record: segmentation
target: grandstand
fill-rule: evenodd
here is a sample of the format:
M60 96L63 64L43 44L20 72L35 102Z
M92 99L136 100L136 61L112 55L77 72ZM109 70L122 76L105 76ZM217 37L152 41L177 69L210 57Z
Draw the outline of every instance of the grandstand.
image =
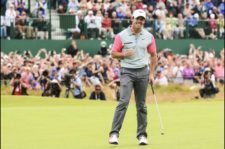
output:
M101 1L86 1L59 1L54 4L53 1L44 0L45 9L44 17L47 24L44 30L49 33L43 35L43 29L32 24L32 20L41 20L36 16L37 5L38 1L32 0L23 0L25 9L29 9L30 14L26 14L30 17L28 23L33 29L38 28L38 33L33 37L24 37L23 39L29 38L44 39L63 40L72 38L79 39L89 39L93 37L88 37L89 30L87 22L85 20L89 10L93 10L96 23L100 18L100 26L94 27L99 31L99 35L97 38L101 39L108 38L113 38L118 31L121 30L129 25L130 17L131 12L135 9L140 8L145 10L147 14L147 19L144 27L154 34L158 39L179 39L188 38L211 39L223 39L224 35L224 4L222 0L216 1L209 1L201 0L195 1L191 0L169 1L129 1L125 0L119 1L109 0ZM23 37L14 35L18 32L18 27L13 25L9 33L7 29L7 36L11 39L20 39ZM5 6L7 10L11 4L14 5L14 10L19 10L16 5L15 0L8 0ZM104 18L105 13L107 13L111 22L111 26L105 27ZM97 11L100 11L100 16L96 17ZM2 10L1 12L3 17L6 11ZM15 21L20 18L21 13L17 18ZM110 35L106 30L110 30ZM27 23L22 26L26 27ZM112 16L115 12L115 17ZM158 22L162 22L161 23L157 25Z

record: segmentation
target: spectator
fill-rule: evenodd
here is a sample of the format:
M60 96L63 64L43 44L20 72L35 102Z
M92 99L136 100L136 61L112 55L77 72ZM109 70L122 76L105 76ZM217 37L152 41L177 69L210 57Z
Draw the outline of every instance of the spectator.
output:
M96 84L94 87L94 91L91 92L89 99L92 100L106 100L106 98L105 94L102 90L100 85Z
M117 59L113 59L111 62L110 66L109 67L109 80L111 80L111 82L107 85L111 88L112 92L112 95L113 99L117 100L118 101L120 97L119 93L120 79L120 68L119 63Z
M111 0L104 0L103 6L104 4L104 10L106 10L106 12L109 8L111 4L110 1Z
M166 39L165 32L165 25L166 25L164 20L163 20L161 16L159 16L155 22L155 26L156 36L160 39L164 38L165 37Z
M15 24L16 12L14 8L14 6L15 5L11 4L9 5L9 9L6 10L5 18L6 20L7 34L8 37L6 38L10 39L11 32L12 32L11 28L11 24L14 28Z
M105 12L104 17L102 21L102 26L103 38L104 36L107 40L109 38L110 40L113 36L112 23L111 17L110 19L108 13L109 12Z
M103 3L102 5L102 0L97 0L97 2L96 2L93 10L96 12L97 12L96 15L96 17L99 10L101 13L101 9L104 8Z
M194 65L194 71L193 82L196 83L200 83L201 82L201 78L202 74L200 70L200 67L196 65L195 67Z
M224 60L224 47L220 52L220 57L222 60L223 62Z
M88 61L86 65L83 69L84 69L84 72L83 79L87 86L91 86L91 82L92 84L94 81L95 85L96 83L100 83L99 79L95 77L94 76L92 69L92 64L93 62L92 61ZM91 81L91 77L92 79L93 77L92 82Z
M87 16L85 16L85 23L87 23L88 38L92 38L93 40L93 37L92 33L95 33L95 36L94 36L96 39L99 35L99 31L98 27L96 23L96 18L93 14L93 11L89 11Z
M156 16L161 16L162 19L165 19L168 12L165 6L165 3L161 1L157 3L155 12Z
M168 86L168 78L167 80L166 75L165 77L159 69L156 73L156 77L154 81L156 82L153 82L157 85L162 86Z
M105 11L108 12L109 17L112 18L112 13L115 11L116 12L115 8L111 2L109 6L109 8ZM116 16L117 18L117 13Z
M51 81L50 82L50 96L53 97L58 97L56 98L60 97L60 94L62 90L62 86L60 84L60 80L58 78L58 72L57 71L53 71L53 77Z
M218 7L221 14L225 15L224 10L225 6L224 5L224 0L221 0L221 2Z
M68 0L58 0L58 11L57 9L58 13L63 13L67 12L67 10Z
M182 76L183 68L183 67L181 63L180 59L176 59L178 60L176 61L174 66L172 68L172 75L174 80L173 81L174 83L181 84L184 82L183 79L183 74Z
M187 60L186 65L183 70L182 73L184 79L187 80L192 80L194 75L194 71L192 66L191 65L189 61L188 62Z
M176 26L178 27L179 37L182 38L184 37L185 23L184 19L183 18L182 13L179 13L178 16L178 18Z
M110 54L108 52L107 43L104 41L103 40L100 44L100 48L98 52L96 53L104 57L108 54Z
M214 39L216 38L217 30L217 22L215 18L215 14L211 13L213 14L210 14L209 24L210 26L211 32L210 36L213 40Z
M224 38L224 27L225 29L224 20L224 15L223 14L219 14L218 16L217 23L219 26L219 38Z
M212 79L211 78L210 70L205 70L204 75L203 73L202 81L201 83L202 87L199 91L200 95L202 98L206 98L214 96L219 92L219 89L216 87L215 86L213 83Z
M92 71L93 75L90 79L90 80L94 86L95 85L98 84L102 86L102 84L105 84L104 79L102 75L104 73L103 62L101 58L101 56L97 55L94 57L94 60L92 64Z
M57 11L59 14L63 14L67 12L66 7L60 4L58 7Z
M171 39L176 38L176 39L178 38L179 30L176 28L177 18L174 17L172 12L170 12L169 15L170 16L166 18L166 22L165 33L166 33L164 39L168 39L166 38Z
M208 14L210 14L210 13L212 10L214 6L214 4L210 1L212 0L205 0L204 3L204 7L205 7Z
M42 15L46 15L47 5L47 4L46 0L37 0L36 2L36 6L37 14L38 16L40 12Z
M41 39L47 39L47 33L48 23L45 17L45 15L41 14L44 12L40 11L39 11L37 15L37 18L34 19L32 23L32 25L35 31L36 37L36 38ZM38 33L43 32L43 36L41 37L42 36Z
M76 0L70 0L67 7L69 13L70 12L75 12L79 10L79 2Z
M29 66L25 66L27 67L24 67L24 69L21 74L21 83L23 84L24 88L24 92L27 92L27 89L31 89L32 87L31 88L33 81L33 76L31 72L31 68Z
M89 0L86 5L88 6L86 6L88 10L93 10L93 6L95 5L95 0Z
M120 19L124 19L126 15L125 12L124 12L122 7L120 7L116 10L117 14L117 17Z
M186 19L189 26L189 27L193 27L197 26L198 22L199 15L197 14L193 15L190 13L188 14L187 15Z
M16 38L20 38L19 39L21 38L26 39L24 38L31 39L35 38L36 34L35 35L35 31L34 31L32 26L30 26L30 22L29 18L24 10L21 14L20 16L17 12L17 14L18 14L16 18L16 29L17 33Z
M23 13L21 12L25 12L23 11L28 12L28 10L26 8L26 4L25 0L15 0L14 5L15 3L15 8L18 12L19 11L20 15Z
M5 16L2 16L1 14L1 28L0 35L1 39L6 39L7 37L7 32L6 27L7 29L6 23Z
M215 68L214 68L216 80L220 82L220 83L224 83L224 66L221 61L218 61L216 64Z
M28 95L26 91L27 91L25 86L21 81L21 74L17 73L13 79L12 79L10 84L13 86L12 95Z
M48 70L44 70L42 73L42 74L38 79L39 82L42 90L42 92L41 96L50 96L50 80L51 82L49 75L49 71Z
M135 4L133 5L135 5L135 9L143 9L143 4L142 0L136 0Z
M72 83L74 87L73 90L73 94L74 98L78 99L82 99L86 97L86 93L83 89L83 85L81 79L78 75L75 75L74 81L73 79L72 82L70 83Z
M80 4L80 10L81 10L83 15L85 15L86 14L88 10L92 10L90 9L88 9L87 6L87 1L85 0L81 0L79 4Z
M70 46L67 48L66 53L72 56L73 57L77 55L79 48L78 50L77 44L75 40L72 40Z
M0 12L1 10L1 15L5 14L7 2L7 0L1 0L1 7Z
M99 34L101 38L102 36L102 32L103 32L102 28L102 24L103 18L102 14L100 10L97 10L95 18L97 20L95 20L97 28L99 32L98 31L98 36ZM99 39L100 39L100 38L99 37Z
M116 11L113 11L112 14L112 25L113 33L115 34L119 33L120 29L120 25L121 21L118 17L117 19L117 15Z
M187 19L189 27L190 37L196 38L197 37L205 38L205 32L203 28L203 26L204 26L206 25L201 26L203 25L199 25L199 14L195 13L197 14L192 15L194 16L189 16Z

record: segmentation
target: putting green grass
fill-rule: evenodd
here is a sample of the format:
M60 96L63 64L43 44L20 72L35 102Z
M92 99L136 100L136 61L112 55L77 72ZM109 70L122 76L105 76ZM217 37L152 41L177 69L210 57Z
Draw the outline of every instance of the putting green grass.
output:
M97 101L66 99L61 99L37 97L23 97L1 96L1 148L4 149L110 149L114 148L121 149L205 149L224 149L224 101L215 99L211 100L192 100L188 102L168 103L170 102L160 102L159 107L163 119L165 130L165 135L160 135L160 129L159 120L156 111L154 101L148 103L148 122L149 146L139 146L136 137L136 118L135 103L131 100L120 135L119 145L108 145L108 134L110 130L112 120L117 102L113 101Z

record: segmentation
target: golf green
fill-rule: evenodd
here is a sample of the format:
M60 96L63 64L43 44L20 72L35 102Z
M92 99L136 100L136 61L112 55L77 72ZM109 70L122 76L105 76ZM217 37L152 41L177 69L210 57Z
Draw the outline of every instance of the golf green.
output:
M159 107L162 117L165 129L165 135L160 135L160 125L154 102L148 103L148 134L149 146L139 146L136 137L136 116L135 103L131 101L127 112L123 126L120 133L119 145L112 145L108 144L108 134L110 130L112 120L117 101L91 101L87 100L63 99L37 97L1 96L1 148L4 149L105 149L109 148L128 149L140 148L161 149L224 149L224 101L215 99L211 100L191 100L187 102L160 102Z

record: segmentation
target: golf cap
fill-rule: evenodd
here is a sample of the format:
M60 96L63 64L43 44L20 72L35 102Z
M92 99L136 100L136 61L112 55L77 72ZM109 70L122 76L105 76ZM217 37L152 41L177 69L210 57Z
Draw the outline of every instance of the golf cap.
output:
M104 41L103 41L100 43L101 47L106 47L107 45L108 44Z
M89 13L87 14L93 14L93 11L91 10L87 12Z
M144 17L142 18L146 19L146 15L145 11L141 9L138 9L133 12L133 16L135 19L139 17Z

